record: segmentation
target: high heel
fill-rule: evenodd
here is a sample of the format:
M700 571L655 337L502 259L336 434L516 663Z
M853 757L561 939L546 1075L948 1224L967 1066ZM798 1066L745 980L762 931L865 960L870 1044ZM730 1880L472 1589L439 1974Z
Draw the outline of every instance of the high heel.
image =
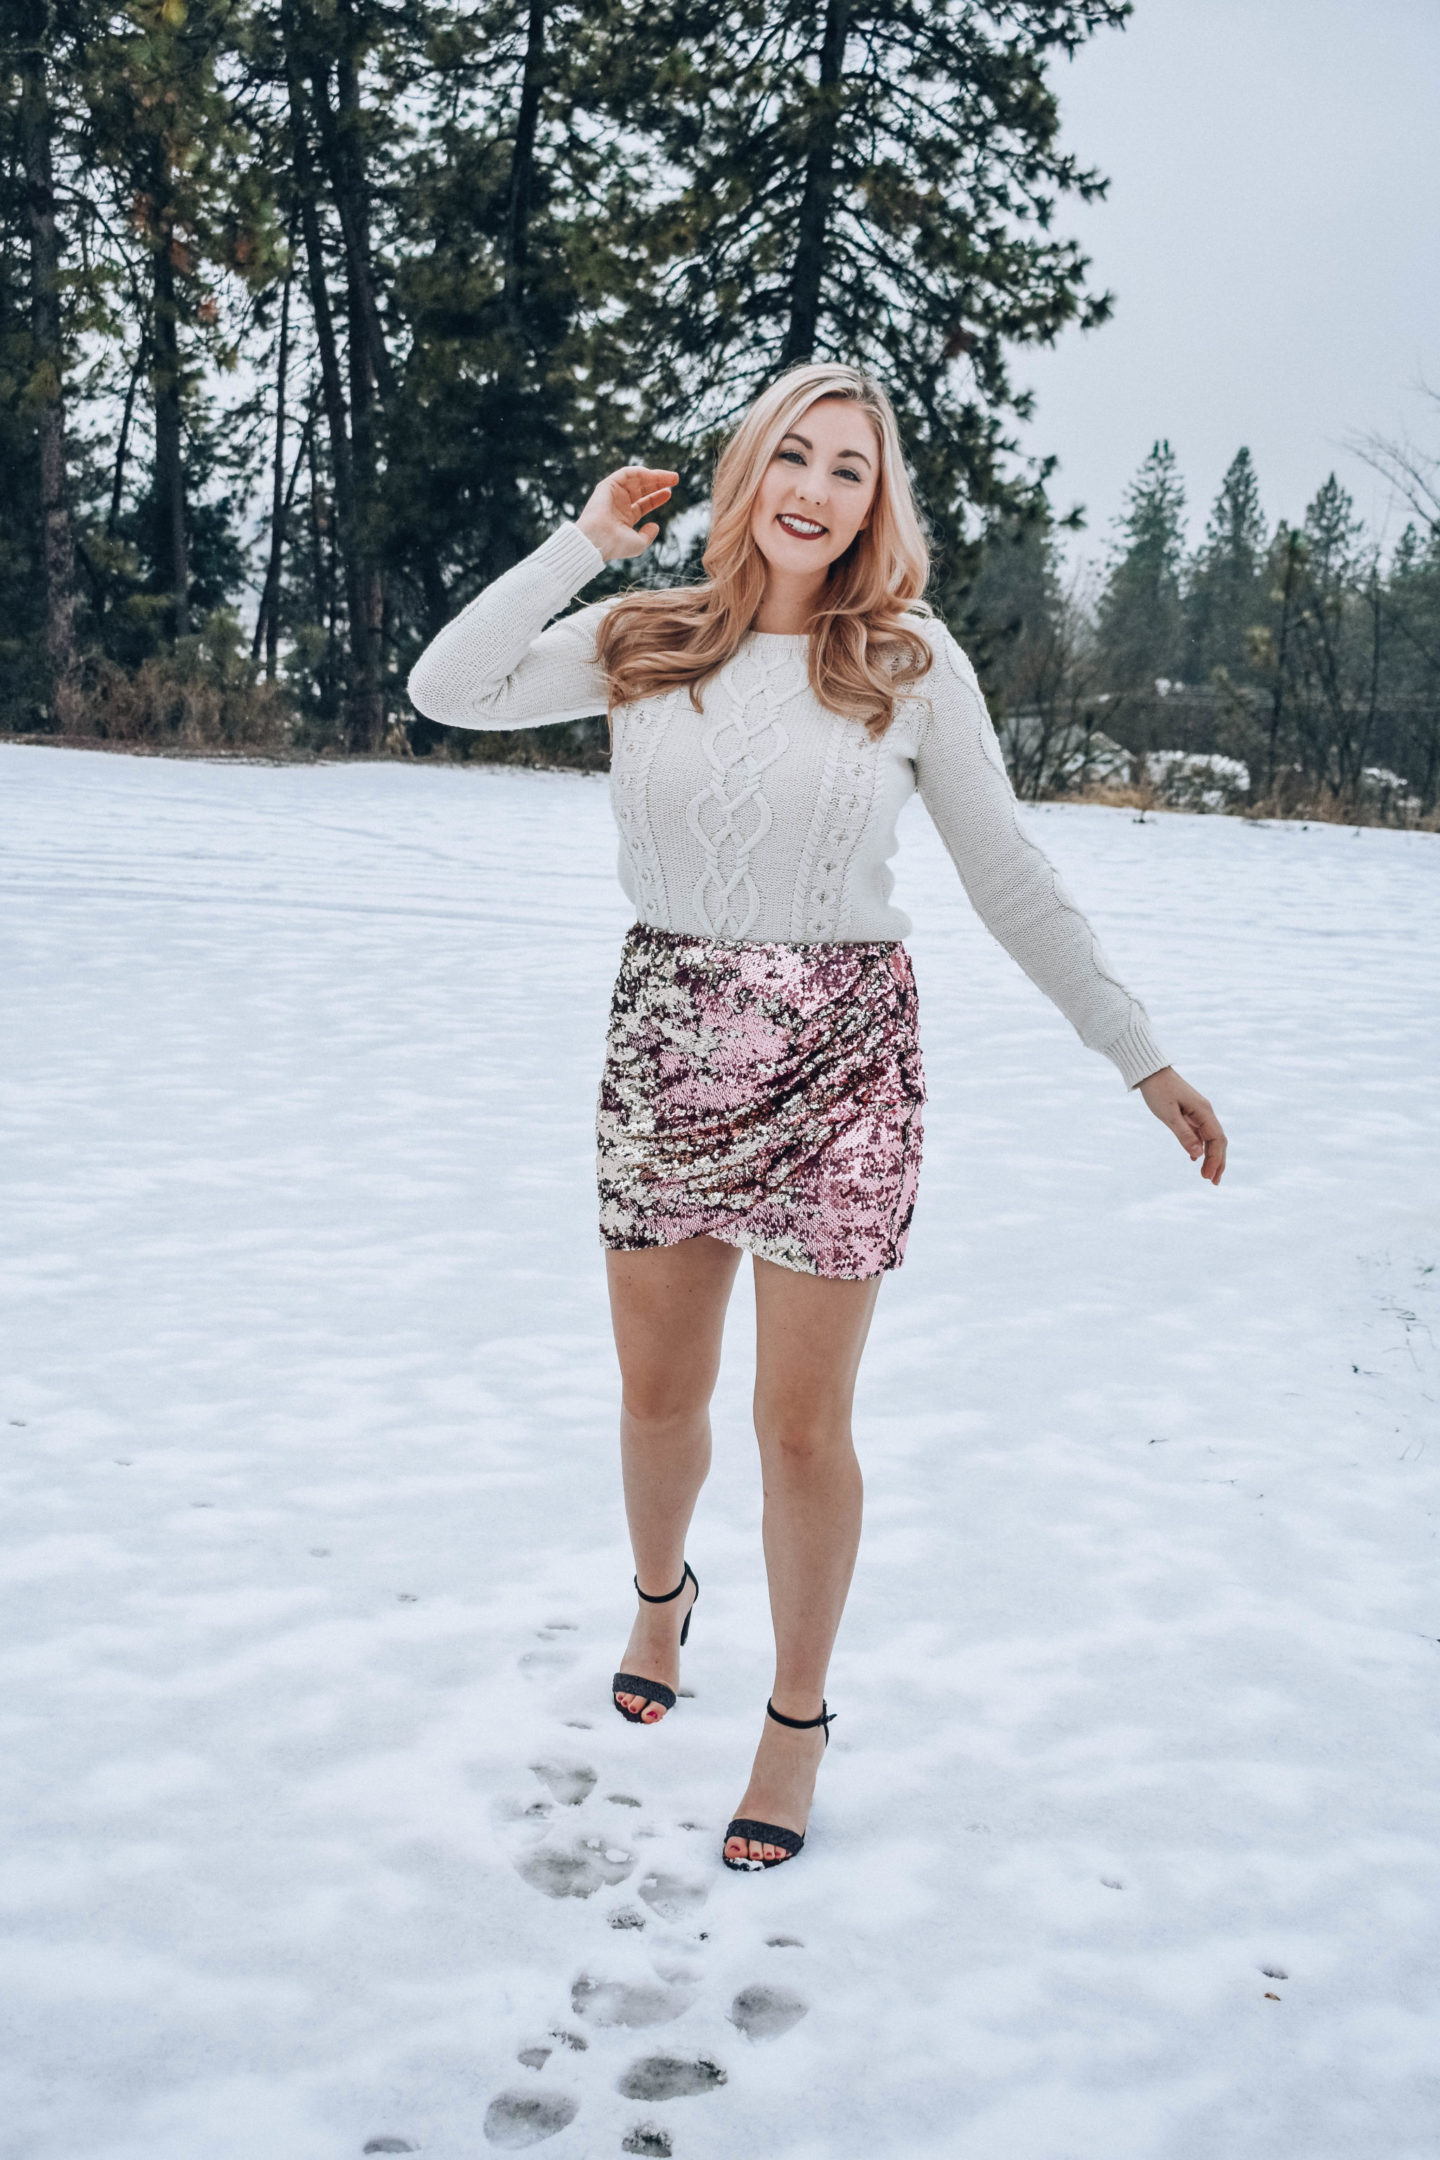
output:
M612 1700L617 1711L629 1722L645 1722L643 1713L627 1709L615 1698L621 1693L643 1697L647 1703L658 1704L667 1711L674 1708L677 1700L676 1692L663 1683L635 1674L616 1672L612 1680ZM695 1597L685 1615L679 1639L680 1648L685 1646L699 1590L698 1581L686 1560L681 1581L672 1592L658 1595L649 1594L640 1589L637 1576L634 1581L637 1594L645 1603L668 1604L680 1596L689 1582L694 1585Z
M722 1846L722 1858L726 1867L735 1871L756 1871L783 1865L799 1853L805 1842L805 1835L780 1826L737 1817L729 1823ZM822 1711L818 1717L808 1720L796 1720L776 1711L772 1702L767 1701L767 1716L779 1724L798 1731L823 1727L827 1748L829 1739L829 1727L835 1717L822 1698ZM733 1836L742 1839L782 1847L782 1858L776 1859L730 1858L724 1849Z

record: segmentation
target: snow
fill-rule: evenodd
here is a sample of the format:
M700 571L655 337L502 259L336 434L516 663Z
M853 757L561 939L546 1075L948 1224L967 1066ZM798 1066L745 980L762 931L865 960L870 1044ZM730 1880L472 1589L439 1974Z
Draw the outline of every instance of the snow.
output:
M690 1545L702 1586L677 1713L655 1731L624 1726L606 1700L632 1607L614 1453L616 1391L592 1212L591 1115L609 982L625 921L602 781L509 771L215 765L0 748L7 1012L0 1243L5 1628L1 2152L32 2160L331 2160L373 2145L465 2160L546 2129L552 2160L593 2160L650 2123L693 2160L1419 2160L1436 2135L1437 1499L1440 842L1434 836L1063 807L1028 813L1178 1062L1227 1119L1235 1152L1219 1194L985 936L918 810L901 851L930 1073L926 1168L907 1266L884 1289L858 1401L867 1534L828 1695L839 1715L804 1856L763 1878L723 1872L717 1838L741 1791L769 1677L742 1288L717 1405L717 1462Z

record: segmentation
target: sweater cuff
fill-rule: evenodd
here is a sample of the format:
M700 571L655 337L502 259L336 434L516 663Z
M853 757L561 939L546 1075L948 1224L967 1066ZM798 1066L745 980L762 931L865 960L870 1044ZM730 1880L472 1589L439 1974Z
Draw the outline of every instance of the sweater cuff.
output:
M565 520L533 553L529 561L562 588L567 598L573 597L604 568L605 558L573 521Z
M1133 1089L1139 1082L1165 1067L1170 1062L1151 1034L1147 1018L1138 1006L1124 1032L1112 1042L1102 1046L1103 1054L1110 1058L1120 1072L1128 1088Z

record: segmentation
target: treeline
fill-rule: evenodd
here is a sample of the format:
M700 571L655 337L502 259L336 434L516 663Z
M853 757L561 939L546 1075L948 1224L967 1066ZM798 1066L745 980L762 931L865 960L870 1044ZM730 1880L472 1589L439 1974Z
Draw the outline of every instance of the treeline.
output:
M374 752L435 747L436 731L409 715L401 690L412 656L456 607L580 504L598 472L638 454L682 470L677 508L703 500L717 432L775 370L804 357L842 357L874 366L896 395L937 546L940 602L958 609L987 523L1044 520L1043 468L1023 466L1008 431L1024 410L1006 355L1108 311L1076 246L1054 231L1058 206L1104 188L1061 147L1050 65L1129 10L1120 0L326 0L8 0L0 25L0 486L0 728Z
M1150 786L1164 799L1322 816L1358 814L1411 822L1433 819L1440 796L1440 464L1402 446L1371 443L1367 452L1413 513L1388 556L1355 515L1353 502L1332 473L1298 520L1267 528L1251 453L1242 447L1225 474L1197 551L1184 547L1184 493L1169 443L1156 444L1128 491L1118 541L1096 592L1066 577L1053 530L1024 522L996 532L969 602L1016 783L1031 796L1100 784Z
M1105 186L1064 152L1049 73L1056 58L1129 13L1120 0L125 0L9 0L0 20L0 730L205 745L530 756L534 743L445 733L409 713L402 686L415 652L459 605L579 506L598 472L638 454L682 471L675 509L703 502L718 435L758 387L793 360L833 356L871 365L896 396L936 549L935 600L976 651L1018 784L1031 794L1109 782L1286 809L1433 816L1440 786L1440 466L1373 445L1415 518L1385 556L1332 476L1299 520L1267 530L1249 454L1234 459L1197 552L1186 553L1176 461L1158 444L1129 491L1120 537L1097 591L1072 582L1045 495L1049 468L1018 456L1010 352L1109 313L1056 213ZM545 750L582 765L604 760L603 732L582 723ZM694 538L639 566L641 577L692 572Z

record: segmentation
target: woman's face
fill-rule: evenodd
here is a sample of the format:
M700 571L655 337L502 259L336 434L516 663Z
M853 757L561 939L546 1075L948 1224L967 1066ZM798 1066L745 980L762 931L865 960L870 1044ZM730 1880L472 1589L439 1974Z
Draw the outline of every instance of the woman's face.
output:
M843 555L859 531L867 526L878 480L880 449L873 423L861 407L847 398L821 398L807 409L780 442L758 489L752 511L751 534L770 567L790 575L820 572Z

